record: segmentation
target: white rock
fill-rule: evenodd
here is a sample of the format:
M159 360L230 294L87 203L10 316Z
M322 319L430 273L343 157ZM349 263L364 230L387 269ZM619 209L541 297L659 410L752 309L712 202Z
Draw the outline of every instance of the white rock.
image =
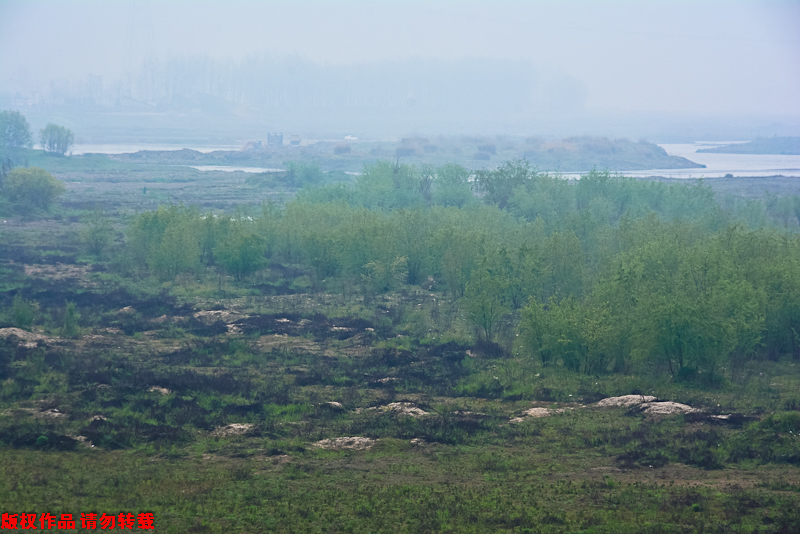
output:
M601 407L628 407L645 403L656 401L656 397L643 395L624 395L626 396L611 397L603 399L596 403L596 406Z
M320 448L330 450L366 450L373 446L378 441L368 438L355 436L357 437L343 437L331 439L325 439L315 443L314 446Z
M237 424L235 423L220 427L219 427L212 432L211 435L221 437L229 436L234 435L240 435L244 434L251 429L254 425L249 423L241 424Z

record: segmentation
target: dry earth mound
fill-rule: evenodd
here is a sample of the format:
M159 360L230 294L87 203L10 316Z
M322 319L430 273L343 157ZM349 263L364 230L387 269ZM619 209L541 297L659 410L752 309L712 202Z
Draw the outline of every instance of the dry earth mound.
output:
M523 421L527 418L535 418L548 417L554 414L563 413L566 409L551 409L539 407L535 407L529 409L524 412L518 417L513 418L508 422L513 423L518 423Z
M650 416L661 416L692 413L699 411L687 405L669 401L665 401L663 402L654 402L644 403L640 405L643 413Z
M210 434L213 436L220 437L224 437L236 435L240 435L244 434L251 429L254 425L249 423L245 424L237 424L235 423L220 427L219 427Z
M390 412L397 415L407 415L413 417L423 417L430 414L419 408L414 404L410 402L395 402L386 405L373 407L364 409L363 411L373 411ZM360 413L363 410L356 410L356 413Z
M343 437L331 439L325 439L315 443L314 446L324 449L331 450L366 450L373 446L377 440L364 437L357 437Z
M626 395L624 396L606 398L596 403L596 407L626 407L631 410L638 411L649 416L665 416L679 414L697 413L701 411L687 405L670 401L659 401L655 396L637 395Z
M656 397L644 395L624 395L626 396L611 397L603 399L596 403L596 407L629 407L646 403L657 401Z
M47 336L12 327L0 329L0 338L16 338L18 341L18 345L27 348L35 348L38 341L45 341L49 339Z

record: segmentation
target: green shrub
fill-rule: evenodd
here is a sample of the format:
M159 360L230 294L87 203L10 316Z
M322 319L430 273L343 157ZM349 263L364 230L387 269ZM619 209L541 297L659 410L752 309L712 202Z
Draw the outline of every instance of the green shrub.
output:
M64 319L62 331L62 335L66 337L75 337L80 333L80 329L78 325L78 322L80 318L80 313L78 312L75 304L67 301L64 315Z
M38 304L34 302L25 300L19 293L14 298L10 312L10 319L13 325L26 330L30 330L36 317L38 310Z
M48 209L54 200L64 192L65 188L64 184L42 168L33 167L29 168L17 168L10 171L6 178L2 193L11 202L25 208L33 208Z

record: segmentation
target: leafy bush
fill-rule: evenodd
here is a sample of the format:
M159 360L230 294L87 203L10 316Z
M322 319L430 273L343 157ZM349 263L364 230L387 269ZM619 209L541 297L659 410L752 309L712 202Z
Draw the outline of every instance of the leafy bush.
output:
M17 327L27 330L31 328L38 312L38 304L34 302L28 301L23 298L20 293L17 293L13 300L11 309L9 314L12 324Z
M6 178L2 193L12 202L24 208L33 208L48 209L54 200L64 192L65 188L64 184L45 170L37 167L30 168L17 168L10 171Z

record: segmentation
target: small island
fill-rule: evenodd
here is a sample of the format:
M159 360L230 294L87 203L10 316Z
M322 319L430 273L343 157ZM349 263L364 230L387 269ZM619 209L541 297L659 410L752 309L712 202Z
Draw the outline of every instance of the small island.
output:
M168 151L155 151L143 150L135 153L110 155L109 159L130 163L185 165L247 165L257 167L282 167L282 162L301 158L313 160L326 170L347 171L361 171L364 165L370 165L380 160L395 159L406 163L436 165L456 163L472 170L496 168L503 161L524 159L543 172L590 172L593 168L607 169L613 172L658 169L704 168L705 166L681 157L668 155L664 149L650 142L587 136L571 137L559 140L537 138L481 137L451 136L432 139L420 137L411 137L393 141L377 141L343 142L320 141L300 146L250 143L240 151L217 151L204 153L188 149Z

